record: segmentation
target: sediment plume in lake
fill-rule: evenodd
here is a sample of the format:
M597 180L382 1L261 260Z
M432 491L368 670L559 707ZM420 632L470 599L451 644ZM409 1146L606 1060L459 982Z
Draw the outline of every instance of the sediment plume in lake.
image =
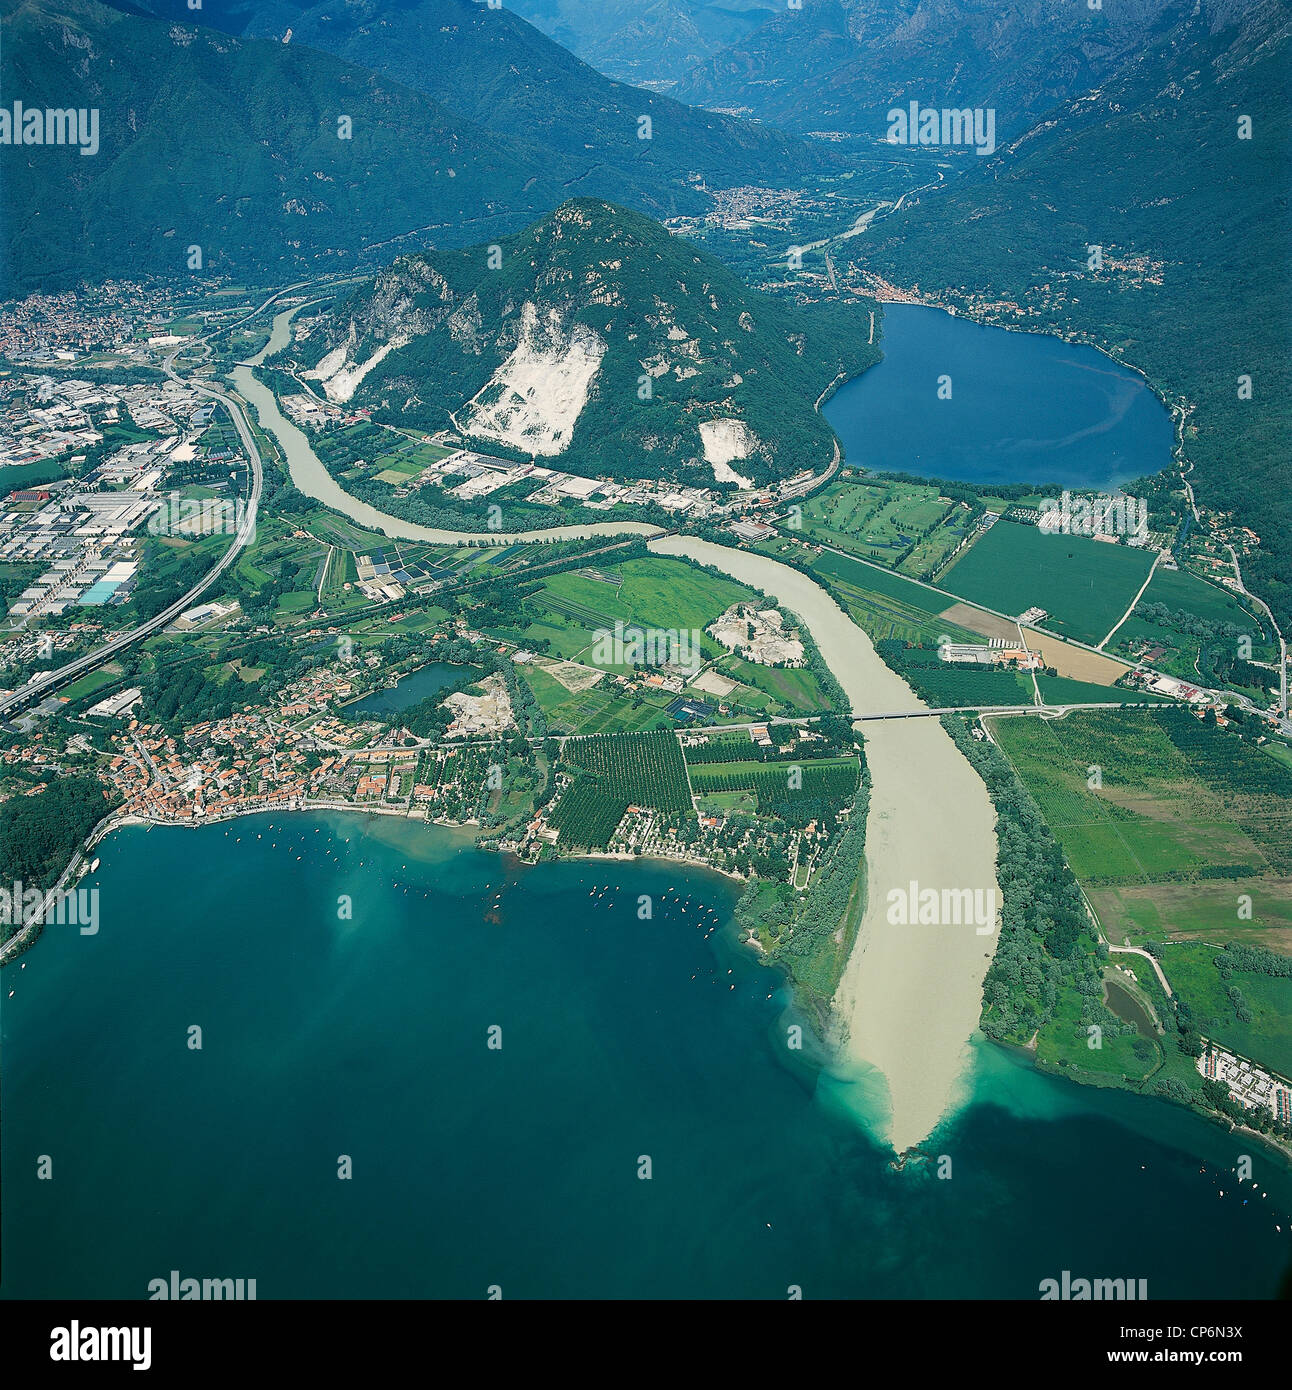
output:
M866 841L866 901L857 937L834 1001L844 1032L843 1050L848 1060L878 1068L885 1078L891 1105L883 1137L900 1153L924 1140L953 1105L981 1008L982 984L998 939L996 925L980 920L1000 899L996 876L995 812L983 783L935 717L866 721L862 726L871 784ZM856 713L905 713L926 708L905 683L881 661L867 636L823 589L805 575L766 556L684 537L667 537L649 543L655 553L686 556L772 595L803 621ZM935 921L919 920L930 890L936 895ZM916 913L909 921L913 884Z

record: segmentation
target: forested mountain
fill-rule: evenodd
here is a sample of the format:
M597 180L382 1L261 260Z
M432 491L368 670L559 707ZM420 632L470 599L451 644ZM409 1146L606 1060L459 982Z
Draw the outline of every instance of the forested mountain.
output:
M18 0L5 10L0 80L6 93L30 106L96 108L100 150L87 158L75 147L4 146L1 152L9 208L0 294L127 274L185 274L198 246L202 271L245 273L254 279L348 267L366 247L416 232L415 245L458 245L515 230L576 192L605 194L658 215L707 207L700 185L788 180L829 153L775 131L701 112L609 82L515 17L461 0L420 0L415 6L371 2L295 13L291 43L257 11L254 18L276 37L242 37L124 12L89 0ZM247 17L216 7L193 13L235 24ZM340 51L340 58L306 45L309 37ZM638 139L643 115L651 117L650 139Z
M722 264L639 214L595 200L575 200L497 246L403 258L340 304L292 350L333 398L372 405L388 418L437 427L455 425L469 436L541 459L558 457L572 471L630 477L677 477L703 486L714 481L712 465L725 463L756 483L829 463L834 436L812 404L840 372L857 372L879 353L866 345L866 314L859 305L802 310L748 288Z
M759 125L717 116L606 78L506 7L494 10L474 0L325 0L307 5L298 0L205 0L200 11L186 11L185 0L108 0L125 11L143 10L240 34L323 51L429 95L453 113L525 149L537 166L555 161L567 196L609 196L656 216L705 206L693 185L702 179L712 186L793 181L809 170L835 165L832 150ZM644 64L654 68L655 51L637 46ZM649 139L640 122L650 117Z
M987 318L1042 329L1083 332L1142 370L1170 403L1182 399L1190 408L1184 443L1200 501L1233 512L1262 537L1262 556L1245 567L1245 577L1287 621L1292 617L1292 491L1287 484L1292 445L1289 302L1292 268L1288 215L1289 75L1292 8L1283 0L1257 0L1225 11L1207 5L1092 98L1071 102L970 175L921 199L848 244L850 254L865 269L949 303L977 304ZM1239 379L1251 375L1250 400Z
M1056 4L1051 0L804 0L801 10L785 7L746 38L702 61L673 92L686 101L745 112L795 130L839 130L884 138L887 109L917 101L927 107L994 108L999 134L1017 132L1051 107L1094 88L1166 29L1192 12L1196 0L1116 0L1093 10L1082 0ZM1238 0L1221 0L1230 9Z
M0 151L7 204L0 294L131 274L240 273L261 281L307 268L322 271L347 267L366 244L422 228L426 239L457 242L514 228L559 200L564 169L558 160L538 169L505 141L450 113L425 95L318 53L120 13L90 0L21 0L5 15L1 80L8 101L20 96L26 106L87 106L99 111L99 149L91 158L71 146L4 146ZM200 269L190 269L191 247L200 247ZM349 117L349 138L340 138L342 117Z
M505 8L494 11L471 0L322 0L286 20L275 17L277 8L256 11L246 32L280 38L290 24L292 46L309 44L428 93L458 115L532 150L537 164L554 155L579 171L563 180L566 196L608 196L657 216L704 207L692 185L701 178L711 186L798 180L804 172L833 162L830 150L753 123L717 116L607 79Z

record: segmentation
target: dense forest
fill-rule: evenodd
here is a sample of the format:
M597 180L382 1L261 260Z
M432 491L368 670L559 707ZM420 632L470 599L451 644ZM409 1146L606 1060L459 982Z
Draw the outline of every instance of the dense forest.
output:
M87 775L59 776L36 796L14 796L0 804L0 884L11 894L15 885L45 890L53 885L81 843L114 805L99 778ZM7 940L21 924L13 919L19 914L10 912L8 921L0 922L0 935Z

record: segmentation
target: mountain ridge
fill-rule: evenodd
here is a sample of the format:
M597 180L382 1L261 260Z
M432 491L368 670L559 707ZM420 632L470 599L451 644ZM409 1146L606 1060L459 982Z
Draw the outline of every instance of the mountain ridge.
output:
M366 404L393 420L433 428L452 428L582 473L677 478L710 486L728 467L755 484L829 463L834 435L811 404L842 373L853 375L879 356L866 341L860 308L807 313L748 288L721 263L639 214L596 199L571 200L504 243L430 256L405 256L334 307L311 336L290 351L332 398Z

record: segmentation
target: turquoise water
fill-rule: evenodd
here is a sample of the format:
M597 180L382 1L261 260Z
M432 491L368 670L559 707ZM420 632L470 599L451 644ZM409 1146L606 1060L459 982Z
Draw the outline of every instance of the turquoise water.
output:
M345 714L352 718L385 717L401 713L423 700L451 686L470 673L467 667L441 662L431 662L399 680L394 686L376 691L346 707Z
M196 829L125 829L101 847L99 934L52 927L4 978L3 1293L12 1296L142 1296L157 1276L256 1278L258 1296L464 1296L615 1296L784 1297L792 1284L807 1296L1033 1297L1046 1276L1147 1277L1151 1296L1267 1296L1292 1255L1289 1184L1258 1154L1255 1173L1270 1197L1241 1206L1227 1168L1243 1148L1222 1131L1164 1104L1049 1080L997 1048L978 1047L967 1082L972 1103L927 1146L953 1163L950 1181L925 1162L895 1173L854 1113L870 1104L864 1084L826 1073L784 1046L789 1015L778 977L734 944L729 925L733 886L717 876L660 864L571 863L528 868L476 850L460 835L395 819L278 814ZM51 1158L53 1180L37 1180L39 1156ZM353 1160L353 1179L336 1178L341 1154ZM502 1050L486 1048L490 1026L502 1028ZM641 894L654 903L651 921L637 916ZM637 1178L640 1155L653 1161L650 1181ZM201 1051L187 1047L190 1026L202 1028Z
M1169 464L1173 437L1169 414L1142 379L1090 347L1068 344L1053 336L990 328L921 305L885 305L882 362L842 387L824 407L824 414L843 444L849 464L945 479L993 484L1028 483L1073 488L1110 489L1119 482L1158 472ZM939 399L939 377L950 376L950 399Z

